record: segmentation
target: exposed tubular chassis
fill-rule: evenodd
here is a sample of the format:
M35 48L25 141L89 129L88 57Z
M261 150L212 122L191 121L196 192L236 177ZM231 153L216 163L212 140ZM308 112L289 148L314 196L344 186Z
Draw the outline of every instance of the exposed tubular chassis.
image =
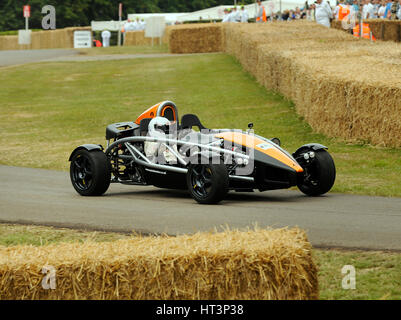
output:
M176 156L178 161L184 166L188 166L190 163L184 160L184 158L171 147L171 145L195 147L201 148L199 154L211 159L212 154L221 156L223 154L229 155L248 160L249 161L251 157L242 153L229 150L222 148L212 146L218 144L222 144L224 140L222 139L206 144L201 144L192 142L173 139L161 138L145 136L133 136L135 137L130 137L119 139L108 145L107 149L105 151L106 156L111 157L113 150L121 145L125 145L131 156L127 155L118 155L117 157L123 160L131 160L136 164L151 169L185 174L188 172L187 168L178 167L170 165L157 164L152 162L141 152L134 146L130 143L143 142L155 142L162 143L167 148ZM253 177L235 175L229 175L229 179L250 182L255 182ZM111 181L114 182L122 182L120 181ZM207 153L204 151L210 151Z

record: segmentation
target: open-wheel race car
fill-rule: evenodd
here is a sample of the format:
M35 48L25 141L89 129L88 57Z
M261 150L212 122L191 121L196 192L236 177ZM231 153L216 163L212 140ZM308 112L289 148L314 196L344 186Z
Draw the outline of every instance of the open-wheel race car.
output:
M106 192L111 183L146 186L151 185L162 188L187 189L192 197L198 202L204 204L211 204L221 202L229 190L242 191L285 189L296 186L305 194L311 196L321 195L328 192L334 184L336 173L334 162L324 145L315 143L305 144L291 154L281 148L279 138L269 139L253 134L253 124L249 124L247 131L227 129L208 129L202 125L198 117L192 114L186 114L179 120L177 107L172 101L165 101L153 106L140 115L135 122L122 122L109 125L106 129L107 149L97 144L87 144L77 147L70 156L70 175L73 187L82 196L99 196Z

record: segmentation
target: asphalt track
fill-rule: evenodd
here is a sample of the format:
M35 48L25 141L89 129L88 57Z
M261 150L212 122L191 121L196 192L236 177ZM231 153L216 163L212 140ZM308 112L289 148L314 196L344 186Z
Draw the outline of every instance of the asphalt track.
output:
M73 61L77 62L90 61L100 61L119 60L145 58L160 58L191 55L195 54L170 54L166 53L146 54L124 54L102 55L93 56L81 55L78 50L70 49L44 49L42 50L20 50L0 51L0 67L6 67L31 63L42 62L69 62Z
M79 51L71 49L46 49L42 50L16 50L0 51L0 67L8 66L17 65L28 63L39 62L51 59L63 57L68 57L78 55Z
M287 190L249 193L229 193L228 198L219 205L207 206L198 204L184 191L167 190L150 187L140 187L112 184L105 196L99 197L82 197L77 194L70 184L68 172L37 169L0 166L0 222L38 224L94 230L103 230L129 232L134 230L145 233L166 233L172 235L202 231L208 231L225 226L240 228L252 227L256 224L260 227L298 226L307 231L309 239L315 247L333 247L401 250L401 198L373 197L330 193L325 196L313 198L307 197L296 191Z

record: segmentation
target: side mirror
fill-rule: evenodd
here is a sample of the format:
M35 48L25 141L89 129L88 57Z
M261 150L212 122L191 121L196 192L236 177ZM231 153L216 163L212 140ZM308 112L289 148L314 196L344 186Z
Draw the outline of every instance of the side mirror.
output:
M276 144L276 145L281 146L281 142L279 138L272 138L271 141Z
M253 128L254 124L252 122L248 124L248 128L251 129Z

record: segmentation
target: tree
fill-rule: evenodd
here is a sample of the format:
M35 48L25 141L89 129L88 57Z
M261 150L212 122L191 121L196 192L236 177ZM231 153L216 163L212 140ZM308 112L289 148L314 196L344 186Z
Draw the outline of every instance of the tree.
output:
M72 26L89 26L92 21L106 21L118 19L118 3L123 2L124 17L129 13L150 13L173 12L190 12L224 4L233 4L233 1L227 0L195 0L191 1L183 0L148 0L144 1L132 0L29 0L0 0L0 31L16 30L24 28L23 5L31 5L30 29L40 29L43 16L41 12L42 7L49 4L56 8L56 28L62 28ZM253 3L253 0L244 0L243 3Z

